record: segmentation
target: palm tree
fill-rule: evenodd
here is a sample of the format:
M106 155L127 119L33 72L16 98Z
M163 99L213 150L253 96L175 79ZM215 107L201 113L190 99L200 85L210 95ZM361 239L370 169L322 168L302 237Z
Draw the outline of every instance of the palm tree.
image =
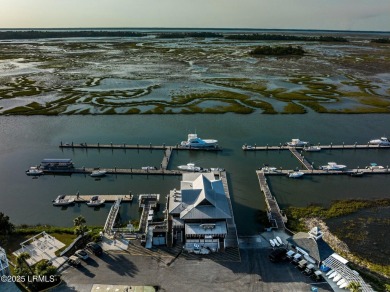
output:
M16 259L17 265L17 269L18 269L20 273L19 275L25 274L23 273L25 272L29 272L30 276L34 274L32 269L28 263L27 264L27 259L29 259L31 257L29 253L25 252L22 252L24 253L19 254Z
M77 235L85 236L83 235L88 231L88 227L84 225L78 225L80 226L76 226L74 230L74 233Z
M361 286L362 285L358 282L352 282L346 287L352 292L358 292L362 291Z
M84 217L80 215L73 220L74 224L75 227L80 226L86 223L86 221Z

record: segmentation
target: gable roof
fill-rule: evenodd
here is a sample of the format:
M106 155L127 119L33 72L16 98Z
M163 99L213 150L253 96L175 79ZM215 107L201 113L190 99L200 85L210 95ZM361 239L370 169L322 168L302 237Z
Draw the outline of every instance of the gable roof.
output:
M193 180L192 183L182 184L182 188L184 185L186 188L181 190L182 207L184 208L180 214L180 219L224 219L231 218L231 214L226 195L223 189L222 181L218 180L210 180L211 177L203 174L198 174L197 177L192 176ZM196 198L193 197L197 194Z

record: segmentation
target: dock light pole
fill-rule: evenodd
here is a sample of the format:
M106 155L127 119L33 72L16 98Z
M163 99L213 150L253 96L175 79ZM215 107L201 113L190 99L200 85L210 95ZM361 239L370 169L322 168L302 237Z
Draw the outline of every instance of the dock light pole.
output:
M152 147L152 143L150 143L149 147L150 145L150 150Z
M266 148L268 151L268 145L267 143Z
M330 148L332 149L332 141L330 144Z
M314 168L314 162L312 162L311 165L312 168L311 171L313 174Z
M97 145L99 149L100 147L100 143L98 141Z
M110 146L111 144L111 149L113 147L113 143L111 141Z
M344 150L344 141L342 144Z
M357 142L356 141L354 145L356 149L357 146Z

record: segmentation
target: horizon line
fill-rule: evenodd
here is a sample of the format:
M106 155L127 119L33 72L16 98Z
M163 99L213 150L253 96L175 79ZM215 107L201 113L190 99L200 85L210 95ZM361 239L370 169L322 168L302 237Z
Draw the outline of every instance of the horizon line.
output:
M331 29L315 29L293 28L259 28L237 27L236 28L230 27L225 28L217 27L209 27L205 28L197 27L45 27L25 27L23 28L0 28L1 31L10 30L83 30L92 30L96 29L113 30L132 30L130 29L139 30L188 30L228 30L259 31L257 30L266 31L310 31L317 32L315 31L328 32L341 32L364 33L390 33L390 31L382 30L353 30Z

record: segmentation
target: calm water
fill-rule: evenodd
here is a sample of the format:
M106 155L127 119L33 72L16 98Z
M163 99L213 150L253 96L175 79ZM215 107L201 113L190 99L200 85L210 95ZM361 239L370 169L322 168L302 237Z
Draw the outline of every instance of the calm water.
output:
M83 175L61 176L44 176L34 180L23 173L29 166L38 164L44 158L72 158L76 166L97 167L139 167L147 165L159 165L163 151L85 150L59 150L59 142L116 143L164 144L173 145L185 139L187 134L196 130L200 138L217 138L225 151L219 153L185 152L174 153L169 167L192 162L204 167L224 167L228 170L235 217L240 234L252 234L258 231L259 226L255 223L256 211L266 207L254 171L264 163L283 168L294 168L299 165L289 152L242 152L241 147L244 143L262 145L274 145L298 138L314 143L328 144L355 143L365 143L370 139L387 134L390 116L384 115L320 115L315 113L303 115L236 115L232 114L216 115L75 116L53 117L0 117L0 209L9 216L14 223L47 224L70 226L74 217L80 214L86 217L88 224L104 225L111 203L96 211L83 205L63 209L53 207L51 201L60 194L104 194L108 193L125 194L160 193L163 204L170 189L180 187L180 177L144 176L109 176L98 181ZM328 204L334 199L390 197L388 189L390 176L377 176L358 178L337 176L333 177L306 177L301 180L292 180L285 177L274 177L270 179L271 188L283 208L289 205L304 206L312 202ZM390 150L354 151L332 151L307 154L307 158L317 166L333 161L353 167L363 167L373 161L383 166L390 165ZM124 204L121 208L121 219L138 219L138 204Z

